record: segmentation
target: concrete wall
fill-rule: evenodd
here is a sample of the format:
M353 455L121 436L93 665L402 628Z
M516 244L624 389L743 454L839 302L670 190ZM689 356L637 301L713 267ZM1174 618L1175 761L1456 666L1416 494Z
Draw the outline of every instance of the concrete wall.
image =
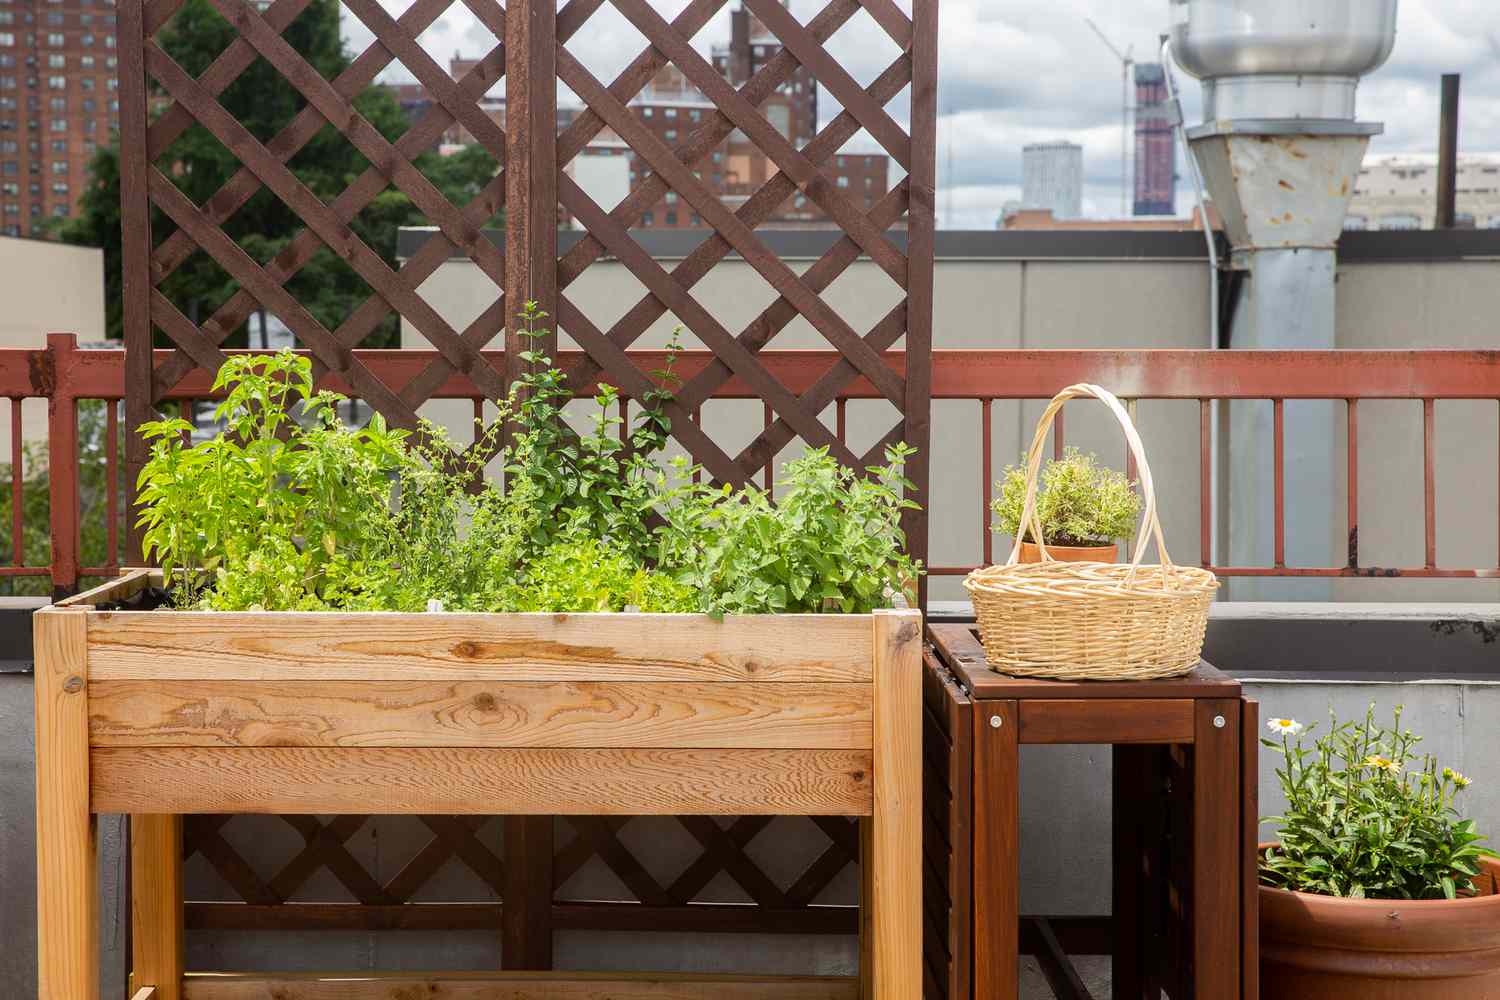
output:
M45 240L0 236L0 348L43 348L48 332L73 332L83 344L102 341L106 332L102 249L78 247ZM46 434L46 401L29 399L23 406L22 438L27 441L44 441ZM11 435L9 408L0 419L0 461L9 462Z

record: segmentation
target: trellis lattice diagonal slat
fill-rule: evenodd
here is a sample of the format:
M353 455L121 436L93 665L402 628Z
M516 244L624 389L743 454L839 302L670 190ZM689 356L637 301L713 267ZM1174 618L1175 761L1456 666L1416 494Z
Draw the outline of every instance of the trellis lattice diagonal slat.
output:
M534 296L584 351L569 376L580 388L604 376L637 400L653 387L626 352L672 312L719 355L680 389L670 408L673 435L713 477L744 482L796 439L828 446L844 462L862 466L903 438L920 449L908 472L925 489L929 417L936 110L936 0L913 0L909 17L894 0L830 0L802 24L775 0L737 0L779 42L742 77L722 80L693 42L733 0L691 0L670 20L642 0L453 0L412 0L398 16L373 0L345 4L374 38L340 73L326 80L285 40L286 28L316 0L209 0L240 33L194 80L151 41L183 0L120 0L120 72L128 422L150 420L155 402L196 368L217 365L227 340L259 308L278 316L327 371L398 426L414 426L419 408L463 372L478 395L502 395L515 358L479 354L504 332L521 300ZM785 888L754 862L749 846L772 823L766 816L682 824L701 850L674 880L659 881L632 854L624 817L577 818L575 840L552 853L547 837L513 857L490 846L483 817L425 817L421 848L388 880L360 867L357 836L368 831L362 816L294 820L305 846L280 870L260 876L234 852L221 817L190 818L188 843L249 904L275 907L323 869L371 911L409 906L450 862L459 862L493 894L534 890L506 864L533 862L558 886L597 857L630 887L649 927L652 907L688 908L724 873L756 904L737 908L731 925L773 931L784 915L807 909L859 855L855 826L843 817L813 820L829 841ZM258 140L223 111L219 97L258 59L275 68L306 104L268 140ZM448 204L415 164L456 124L483 144L505 167L462 205ZM403 193L436 227L397 270L349 229L374 200L391 189ZM242 166L205 201L194 205L158 161L193 124L205 126ZM841 236L807 268L796 271L770 253L756 232L798 195L822 211ZM327 246L372 289L345 317L324 326L290 290L292 279ZM304 223L272 260L259 265L221 227L262 190L284 201ZM432 99L398 138L389 142L354 110L354 99L397 65L422 84ZM565 46L611 3L646 43L606 87ZM735 333L694 292L718 264L737 254L776 294ZM369 166L326 205L299 181L290 164L329 126L369 160ZM824 427L825 410L861 378L901 414L898 422L862 455ZM831 181L832 161L863 129L909 174L885 195L863 204ZM592 143L613 136L646 168L626 196L606 212L567 172ZM629 230L674 192L702 218L707 238L670 267L651 258ZM437 358L387 385L352 353L393 312L437 349ZM457 4L501 41L455 81L425 52L420 36ZM459 330L426 305L416 291L454 257L470 261L498 288ZM658 74L670 67L699 92L704 113L678 143L642 126L635 106ZM800 318L838 351L815 380L791 392L756 355ZM696 417L729 380L752 388L771 409L766 427L733 454ZM899 295L863 333L823 295L861 259L873 262ZM870 84L861 86L825 47L861 11L901 52ZM201 322L156 286L200 251L239 287ZM788 83L814 79L842 108L795 143L774 127L765 108ZM693 174L729 143L756 149L770 169L731 207ZM644 287L619 317L599 323L573 284L606 257L624 266ZM551 222L560 206L588 231L561 256ZM559 78L584 104L559 135L556 101ZM508 90L503 124L480 104L504 78ZM148 347L157 328L178 348L155 370ZM915 555L925 557L925 516L912 513L906 525ZM512 222L503 248L481 230L504 209ZM178 228L152 249L152 205ZM132 483L146 453L132 434L126 455ZM910 86L910 129L891 105ZM569 927L595 920L588 904L568 910ZM546 921L547 899L512 902ZM454 927L493 918L493 907L483 916L454 916ZM164 97L162 115L150 120L151 93ZM905 356L884 356L904 336ZM599 927L621 918L604 907ZM890 232L905 224L905 246Z

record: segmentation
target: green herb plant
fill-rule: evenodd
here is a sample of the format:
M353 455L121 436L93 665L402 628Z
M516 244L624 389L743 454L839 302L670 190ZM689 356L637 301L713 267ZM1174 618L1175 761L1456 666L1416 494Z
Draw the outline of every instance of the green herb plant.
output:
M868 468L864 477L842 466L824 449L813 449L784 467L776 502L751 484L741 489L690 482L695 469L678 462L676 488L669 490L658 535L658 563L697 596L697 609L708 613L821 612L864 613L887 604L891 594L910 594L921 568L905 554L905 537L900 526L901 513L917 505L904 497L913 486L901 473L912 448L900 444L886 451L887 465Z
M539 349L524 353L527 369L488 425L476 421L474 445L460 448L443 428L423 422L415 433L389 428L378 414L364 428L350 428L339 417L340 396L315 390L310 361L291 353L231 357L213 385L226 394L215 415L226 427L211 440L189 445L191 423L165 419L142 427L152 449L139 481L146 556L160 561L180 607L226 610L424 610L434 604L452 611L702 611L716 614L797 611L863 612L884 604L892 592L910 593L921 568L904 554L902 512L915 507L901 469L912 450L900 445L887 452L888 464L856 476L821 449L785 466L777 502L751 485L738 490L694 483L700 470L679 461L672 481L656 461L670 438L676 338L631 427L625 428L617 389L601 382L582 432L568 422L567 406L575 398L563 375ZM523 334L536 343L546 314L529 302L520 315ZM485 477L493 461L506 471L503 480Z
M1099 546L1133 537L1141 509L1141 502L1131 483L1123 474L1098 464L1095 456L1067 447L1062 459L1048 462L1042 467L1036 503L1045 544L1064 546ZM1007 467L996 485L997 495L992 507L997 519L994 531L1014 537L1020 531L1026 493L1026 468L1024 463Z
M1471 780L1450 768L1439 768L1434 756L1414 751L1421 738L1401 726L1402 707L1397 706L1390 729L1375 723L1373 704L1362 721L1339 723L1330 711L1330 728L1309 747L1303 744L1304 727L1291 719L1273 719L1267 726L1280 737L1261 741L1284 759L1276 772L1288 805L1283 815L1268 818L1278 824L1279 845L1265 850L1259 863L1262 884L1308 893L1355 898L1406 899L1453 898L1471 889L1480 856L1489 854L1473 820L1462 818L1454 803Z
M287 351L271 356L232 356L219 371L213 388L228 390L215 415L227 425L223 433L189 448L183 440L193 429L187 420L169 419L142 425L142 433L151 443L151 454L137 482L145 556L158 558L181 603L225 610L250 607L301 609L325 608L324 591L338 592L342 605L359 604L366 589L376 583L393 527L390 485L407 461L404 431L390 429L378 414L361 430L344 427L336 409L343 397L314 390L310 362Z

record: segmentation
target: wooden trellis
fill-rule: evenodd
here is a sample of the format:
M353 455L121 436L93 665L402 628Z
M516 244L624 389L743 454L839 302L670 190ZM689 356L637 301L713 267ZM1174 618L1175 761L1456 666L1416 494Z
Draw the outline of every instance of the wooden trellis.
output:
M520 370L520 339L507 325L524 300L536 299L585 353L568 374L578 387L603 377L638 399L652 387L627 352L656 321L670 312L715 354L715 361L681 388L671 405L672 433L711 476L744 482L797 437L860 467L903 438L919 450L907 470L923 499L928 484L938 0L913 0L910 17L892 0L833 0L803 24L776 0L742 0L782 46L746 83L732 86L690 42L730 0L692 0L669 22L650 0L607 0L647 40L644 49L607 85L565 47L606 0L460 1L500 42L456 81L426 53L417 39L456 0L416 0L397 18L377 0L341 0L376 39L336 78L326 79L281 36L310 0L212 0L239 36L195 79L155 41L182 0L123 0L119 5L121 171L128 426L151 420L171 389L193 370L218 368L226 339L260 309L284 322L319 365L398 426L414 426L418 409L451 375L462 373L479 397L499 398ZM722 829L707 820L680 819L705 851L671 886L649 879L616 836L621 819L578 821L574 841L555 855L550 817L507 820L501 856L480 847L470 818L425 818L433 840L393 884L375 881L342 846L363 818L295 819L308 848L268 882L255 875L220 835L217 819L189 823L187 851L202 853L250 905L279 906L314 867L327 867L370 912L369 927L386 920L445 859L456 855L504 898L505 964L521 969L547 966L557 877L596 854L663 919L722 870L747 890L762 915L738 917L739 926L792 926L816 893L858 854L852 827L842 819L820 823L831 844L792 887L776 887L743 852L767 821L748 817ZM501 172L465 205L451 205L412 163L456 122L502 163ZM218 103L218 96L257 59L275 68L306 102L290 123L268 140L253 135ZM674 146L649 131L626 105L670 61L716 108ZM437 231L397 270L349 228L360 211L391 186L406 194ZM797 274L759 239L755 229L797 195L819 206L844 235L810 267ZM565 170L605 128L619 135L650 172L613 210L604 211ZM732 331L693 297L694 286L731 253L744 259L779 295L751 323ZM317 320L286 286L326 246L364 280L372 294L332 329ZM159 160L175 140L195 124L210 132L242 165L237 173L203 204L192 203ZM503 292L464 329L455 329L417 293L421 283L453 256L466 257ZM388 141L354 108L354 99L396 62L425 86L434 102L398 140ZM804 66L843 109L799 149L786 140L758 108ZM659 264L633 239L629 228L672 190L713 233L674 267ZM862 377L901 415L867 454L856 454L819 419L842 388ZM821 170L863 129L907 174L869 209L856 203ZM755 388L773 419L748 445L731 454L692 417L732 376ZM288 162L329 124L372 164L329 203L298 181ZM760 148L777 170L733 211L693 173L735 131ZM305 223L275 258L261 265L224 233L222 226L259 191L267 189ZM383 381L353 351L393 312L424 337L439 356L403 385ZM800 396L779 381L756 356L798 317L840 354ZM904 295L868 330L856 330L821 294L862 256L873 262ZM602 330L569 298L568 289L590 265L607 256L625 266L646 291L611 327ZM167 276L201 251L239 286L209 317L189 318L159 290ZM868 85L860 85L824 45L862 9L901 51ZM556 222L559 205L587 230L587 237L559 257ZM586 107L561 133L555 128L559 79ZM508 109L503 129L478 103L503 77ZM926 559L926 517L912 511L906 525L914 555ZM146 459L143 441L127 433L128 482ZM503 249L485 236L481 227L503 209L507 225ZM909 87L911 116L905 128L885 108ZM149 350L158 330L175 350L158 364ZM892 367L881 355L904 338L904 366ZM153 209L172 221L170 234L152 233ZM503 365L480 354L504 336ZM903 250L886 235L903 221L908 235Z

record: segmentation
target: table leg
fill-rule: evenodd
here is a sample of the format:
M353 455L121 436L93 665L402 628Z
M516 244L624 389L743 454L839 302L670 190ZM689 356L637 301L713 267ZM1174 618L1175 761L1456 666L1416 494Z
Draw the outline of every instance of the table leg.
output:
M1018 991L1019 908L1019 807L1018 714L1015 700L976 702L974 709L974 838L974 997L989 1000L1016 1000Z
M1237 699L1201 699L1196 701L1193 756L1193 963L1195 996L1201 1000L1238 997L1241 985L1241 849L1243 834L1240 799L1241 785L1241 702Z
M155 987L154 1000L181 1000L184 969L184 944L182 858L182 816L159 814L138 814L131 817L130 851L131 857L132 973L131 985L135 988Z
M1143 865L1145 858L1145 818L1153 812L1154 790L1151 784L1151 757L1160 750L1155 745L1121 744L1112 746L1112 944L1111 996L1117 1000L1142 1000L1145 988L1147 922L1145 893L1148 887Z

